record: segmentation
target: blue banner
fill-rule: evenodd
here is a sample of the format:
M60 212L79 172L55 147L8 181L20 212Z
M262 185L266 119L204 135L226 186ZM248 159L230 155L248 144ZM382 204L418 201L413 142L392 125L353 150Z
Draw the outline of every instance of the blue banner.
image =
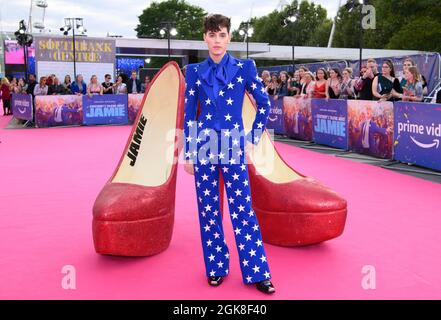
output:
M87 95L83 96L83 124L88 125L97 125L120 124L128 124L128 98L126 94L119 95L97 95L89 96Z
M348 148L348 141L347 120L348 116L347 109L347 100L340 100L312 99L311 106L313 125L313 138L315 143L326 145L340 149L347 150Z
M284 134L285 132L284 128L283 107L283 99L279 99L275 100L273 96L269 96L270 101L271 103L270 112L268 117L267 126L268 129L273 129L275 134Z
M32 121L33 119L33 108L32 95L28 94L17 94L13 93L12 95L11 104L13 114L15 118L24 120L28 120Z
M394 104L395 110L395 140L394 147L395 159L402 162L414 164L437 170L441 170L441 148L440 144L441 136L441 104L428 104L408 102L398 102Z

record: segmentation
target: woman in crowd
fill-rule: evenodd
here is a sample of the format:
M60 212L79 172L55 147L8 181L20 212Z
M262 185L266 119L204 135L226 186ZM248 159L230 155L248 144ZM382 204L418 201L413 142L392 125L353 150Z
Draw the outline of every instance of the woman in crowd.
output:
M69 94L73 93L71 91L71 79L70 75L65 75L64 81L62 85L63 85L65 94Z
M120 74L117 78L117 82L114 85L114 93L117 94L127 94L127 87L125 83L124 84L123 79L121 75Z
M305 72L302 79L303 79L303 83L301 91L301 96L304 98L312 98L315 86L315 82L313 81L314 77L314 75L309 71L307 72Z
M373 95L376 100L387 101L393 101L398 99L403 92L399 80L395 76L395 72L393 64L391 60L386 60L382 66L382 73L375 77L372 83L372 89Z
M342 76L343 76L340 89L340 99L355 99L355 92L353 84L352 73L352 69L350 68L345 68L343 71Z
M13 93L19 93L18 82L17 83L17 78L13 77L10 83L10 92Z
M144 81L141 85L141 93L145 93L147 89L150 84L151 80L150 81L150 76L146 75L144 79Z
M328 84L327 80L328 78L326 70L323 68L319 68L316 73L316 80L314 88L312 95L313 98L317 98L320 99L325 98L329 99L328 93L327 92Z
M87 86L83 79L83 76L80 74L78 74L74 82L72 82L70 90L71 90L72 94L81 95L85 95L87 92Z
M304 77L305 73L309 72L309 69L307 67L303 66L301 67L300 67L298 71L299 71L299 81L301 86L303 86L304 82Z
M292 78L288 81L288 89L290 93L291 96L295 96L300 93L302 87L300 83L299 70L296 70Z
M98 95L103 95L103 88L101 84L99 83L96 75L92 75L90 82L87 87L87 93L89 96Z
M271 80L271 76L269 71L268 70L264 70L262 73L262 80L264 84L265 88L266 87L270 84Z
M10 115L12 114L11 109L11 96L10 83L7 77L5 77L1 79L1 84L0 89L1 97L3 105L3 115Z
M280 74L280 84L278 89L274 97L275 100L282 98L288 95L289 93L288 88L288 84L289 80L288 73L285 71L281 71Z
M402 88L403 88L403 93L398 96L404 101L408 101L419 102L423 101L423 84L420 80L421 77L416 66L410 66L405 70L404 75L404 80Z
M47 82L47 78L43 76L43 77L40 78L39 84L36 85L34 89L34 96L47 95L48 93L48 85L46 84Z
M403 63L403 76L400 81L401 86L403 87L406 81L405 75L404 74L406 70L410 67L415 67L418 69L417 65L416 64L413 59L409 58L406 58ZM422 82L423 88L423 95L426 96L428 95L428 90L426 78L421 74L420 74L418 70L418 74L419 73L421 78L418 80Z
M276 72L271 75L271 80L270 84L266 87L266 92L267 90L268 95L274 95L277 93L279 86L279 80Z
M53 78L53 83L48 89L48 95L61 95L65 94L65 89L64 87L60 82L57 76Z
M28 86L25 81L24 78L20 78L18 81L18 93L21 93L26 94L26 93Z
M333 99L338 99L340 94L341 85L341 81L342 77L339 69L337 68L332 68L329 72L330 78L329 76L328 83L328 98Z

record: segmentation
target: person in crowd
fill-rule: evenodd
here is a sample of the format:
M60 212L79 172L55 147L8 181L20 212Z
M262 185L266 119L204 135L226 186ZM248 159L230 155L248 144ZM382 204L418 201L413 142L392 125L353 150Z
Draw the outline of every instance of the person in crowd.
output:
M85 95L87 92L87 86L83 79L83 77L80 73L76 76L76 80L71 84L71 90L72 94L81 95Z
M313 81L314 77L314 75L309 71L308 71L304 73L302 79L303 79L303 83L301 91L301 96L304 98L312 98L315 87L315 82Z
M64 86L60 83L59 78L55 76L53 79L53 84L49 86L48 87L48 95L61 95L65 94L65 90Z
M299 81L302 86L304 83L304 74L310 71L309 70L307 67L303 66L301 66L298 71L299 71Z
M299 70L296 70L293 76L288 83L288 89L290 93L291 96L295 96L299 94L300 94L301 88L302 87L300 83Z
M33 97L34 93L34 89L37 84L36 77L34 74L29 74L28 79L28 83L26 91L27 94L31 94Z
M410 58L406 58L403 63L403 76L400 80L400 83L402 87L404 86L404 82L406 81L405 75L404 74L406 70L410 67L417 67L418 68L414 60L409 57ZM423 95L426 96L428 95L428 87L426 79L418 70L418 73L419 73L421 78L420 77L419 81L422 82L423 88Z
M111 82L112 76L110 74L106 74L105 77L105 81L101 83L103 90L103 94L112 94L114 93L113 88L113 83Z
M423 84L421 80L420 81L421 77L416 66L409 66L404 72L404 77L405 81L402 83L403 93L398 96L404 101L423 102Z
M328 87L328 98L331 99L338 99L340 95L342 77L341 74L340 69L336 68L331 68L329 72Z
M345 68L342 73L342 80L340 90L340 99L355 99L355 92L353 84L352 73L352 68Z
M18 85L17 78L13 77L11 80L10 85L10 92L13 93L20 93L18 92L19 90Z
M273 73L271 76L271 81L267 88L266 86L266 90L268 94L273 96L277 93L279 86L279 79L277 73Z
M387 101L394 101L398 99L403 92L399 80L395 76L394 66L391 60L385 60L382 66L382 73L375 77L372 83L372 89L373 95L376 100Z
M96 75L92 75L90 81L90 82L87 87L87 93L89 96L98 95L103 95L103 88L101 84L99 83Z
M271 80L271 76L269 71L268 70L264 70L262 73L261 77L265 87L266 87L270 84Z
M144 81L141 85L141 93L145 93L147 89L150 84L151 81L150 76L146 75L144 79Z
M289 95L288 86L289 79L288 74L286 71L282 71L281 73L280 71L280 82L279 87L274 96L274 100L279 100L277 99L281 98L284 99L282 98Z
M136 71L132 71L130 79L127 82L127 92L130 93L141 93L141 83L139 79L137 79L137 73Z
M360 88L359 93L359 99L362 100L373 100L373 95L372 84L374 80L378 75L377 64L375 59L369 59L368 58L366 71L364 73L360 78L358 87Z
M127 94L127 87L125 83L124 84L123 79L121 75L119 75L115 84L114 85L114 93L117 94Z
M360 92L362 91L363 87L363 78L362 78L365 73L367 69L367 65L363 65L360 70L360 75L358 78L354 79L353 84L356 99L359 99Z
M0 88L1 98L3 105L3 114L4 116L12 114L11 109L11 96L10 83L7 77L3 77L5 78L2 78L0 84L1 82Z
M71 79L70 75L65 75L63 84L61 85L63 85L65 94L69 94L73 93L71 91Z
M313 99L314 98L320 99L325 98L329 99L328 90L328 82L327 80L328 78L326 70L323 68L319 68L316 73L316 79L314 89L312 95Z
M48 95L48 90L49 88L47 84L47 78L44 76L40 78L39 84L36 85L34 89L34 96Z
M18 93L20 93L25 94L27 90L27 85L24 78L20 78L18 81Z
M53 86L53 80L55 76L54 74L50 74L52 75L48 75L46 78L46 84L49 88L52 84Z

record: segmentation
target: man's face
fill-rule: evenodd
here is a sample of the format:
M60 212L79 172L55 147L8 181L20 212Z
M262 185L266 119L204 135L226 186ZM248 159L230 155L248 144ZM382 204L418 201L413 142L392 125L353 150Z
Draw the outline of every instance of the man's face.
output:
M231 34L229 34L227 29L226 27L222 27L219 31L215 32L211 31L209 31L204 34L204 41L207 43L210 54L216 56L221 56L226 52L228 44L230 43L231 39Z
M131 76L131 77L134 81L137 77L137 74L136 73L132 73Z

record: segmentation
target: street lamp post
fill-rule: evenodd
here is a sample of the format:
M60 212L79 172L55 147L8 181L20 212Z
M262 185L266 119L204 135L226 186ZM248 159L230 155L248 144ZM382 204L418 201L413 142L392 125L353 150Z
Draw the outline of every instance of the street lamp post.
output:
M363 28L363 8L365 1L363 0L349 0L345 5L345 6L349 13L350 13L358 9L360 10L359 15L360 15L359 26L360 27L359 34L359 70L360 72L362 68L363 50L363 39L364 35Z
M293 75L295 72L295 33L294 24L297 20L297 16L296 9L292 7L288 10L288 14L287 17L283 19L282 24L283 27L288 27L286 26L291 25L291 32L292 52L292 59Z
M240 28L239 33L240 35L245 37L246 41L246 52L247 60L249 57L249 38L253 36L254 30L250 25L252 24L248 21L249 22L242 23L241 30Z
M83 34L88 31L84 28L83 22L83 18L65 18L64 21L64 26L60 28L60 32L61 30L66 37L71 29L72 30L73 50L73 59L74 75L74 79L76 79L76 53L75 30L77 30L82 34Z
M177 30L174 26L174 24L173 22L163 21L165 22L161 22L161 27L160 32L159 30L160 35L164 37L167 33L168 43L168 59L170 62L171 58L171 39L172 35L174 37L178 34Z
M25 75L25 79L27 82L28 74L28 65L27 61L28 57L28 47L32 45L33 40L33 36L25 31L27 31L27 29L23 19L19 23L19 30L16 31L15 34L18 44L23 47L24 61Z

